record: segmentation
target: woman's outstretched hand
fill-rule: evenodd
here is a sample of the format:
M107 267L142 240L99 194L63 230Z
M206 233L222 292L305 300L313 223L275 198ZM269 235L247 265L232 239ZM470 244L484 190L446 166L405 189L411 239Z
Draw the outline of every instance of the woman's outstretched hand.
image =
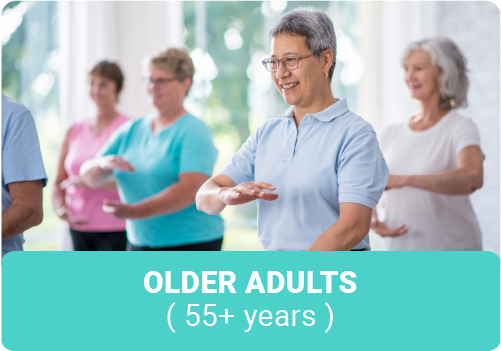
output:
M135 169L130 163L119 156L114 155L111 155L103 157L100 161L100 167L104 170L117 170L124 171L135 172Z
M225 187L220 189L219 196L220 201L227 205L238 205L250 202L256 200L261 200L272 201L277 199L279 195L275 193L270 193L263 191L266 190L274 191L275 187L269 183L261 182L251 182L245 183L245 182L233 187Z
M119 201L114 201L106 199L103 202L102 210L106 213L116 218L121 219L133 219L137 218L134 205L126 204Z
M383 222L378 221L378 219L374 217L372 217L371 224L371 229L375 232L383 237L397 237L406 233L407 233L407 229L405 225L402 225L396 228L392 229L391 229Z

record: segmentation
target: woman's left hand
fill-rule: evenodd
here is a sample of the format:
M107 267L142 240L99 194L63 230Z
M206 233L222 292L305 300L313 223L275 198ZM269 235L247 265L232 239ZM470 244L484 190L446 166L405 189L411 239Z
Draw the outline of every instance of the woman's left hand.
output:
M137 217L136 211L136 207L133 205L121 203L120 201L115 201L104 199L102 208L104 212L116 218L121 219L133 219Z
M406 176L400 175L389 175L389 177L385 190L387 190L399 188L406 186Z

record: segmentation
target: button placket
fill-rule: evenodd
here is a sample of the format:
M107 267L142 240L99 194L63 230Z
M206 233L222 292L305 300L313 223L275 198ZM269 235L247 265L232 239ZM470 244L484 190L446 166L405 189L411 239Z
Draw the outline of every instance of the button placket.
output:
M301 122L297 131L296 143L294 151L294 155L296 154L300 146L312 127L316 122L316 120L309 116L304 118ZM306 119L306 121L309 121L307 122L302 122Z
M295 122L290 120L292 119L288 117L288 122L286 128L286 135L284 148L282 162L291 162L294 156L294 152L297 134L297 130L295 126Z

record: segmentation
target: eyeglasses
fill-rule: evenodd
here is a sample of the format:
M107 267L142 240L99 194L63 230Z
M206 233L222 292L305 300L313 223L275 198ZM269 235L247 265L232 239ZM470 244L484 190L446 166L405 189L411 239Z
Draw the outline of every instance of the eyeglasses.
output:
M167 83L178 79L177 77L174 77L170 78L160 78L156 79L148 78L144 78L144 82L145 81L147 85L164 85Z
M299 61L306 58L310 57L314 55L314 53L312 53L312 54L304 56L296 57L286 57L280 60L268 58L263 60L262 63L266 70L270 72L274 72L278 71L279 67L279 61L285 69L290 70L294 70L298 68Z

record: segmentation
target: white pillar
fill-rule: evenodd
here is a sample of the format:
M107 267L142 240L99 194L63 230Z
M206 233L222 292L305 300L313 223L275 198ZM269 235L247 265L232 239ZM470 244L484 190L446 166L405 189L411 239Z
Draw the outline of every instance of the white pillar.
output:
M170 2L153 2L123 1L117 3L117 37L119 62L124 73L125 78L124 89L120 98L119 110L126 115L133 117L143 116L153 111L143 80L145 76L143 64L148 57L166 48L169 40L165 29L169 20L167 6Z
M61 64L61 69L59 74L60 84L60 108L63 128L66 129L71 126L74 122L82 119L92 111L91 107L86 100L88 93L86 76L88 64L88 25L87 18L88 2L58 2L59 10L59 37Z
M416 106L411 99L404 81L404 73L401 63L402 54L406 46L411 42L435 35L435 2L359 2L357 11L358 22L362 24L364 29L363 34L359 40L359 45L365 64L364 76L358 86L359 112L363 117L373 125L377 133L381 132L384 126L410 116ZM381 236L371 233L371 245L374 250L382 250L384 247Z
M359 2L357 15L364 28L363 34L359 41L359 46L365 62L364 76L358 87L358 93L360 104L359 108L360 114L374 126L378 133L386 125L404 118L413 112L416 106L412 101L408 93L404 80L401 62L403 51L409 43L436 35L436 2Z
M383 92L381 88L381 83L383 79L382 70L382 62L383 56L382 47L383 43L382 32L382 26L383 20L382 16L383 10L383 2L369 2L365 1L358 3L357 10L358 23L361 23L363 27L363 34L359 39L359 48L364 60L365 67L363 76L357 87L357 94L359 98L358 111L363 118L373 125L377 133L382 126L382 106Z
M184 31L183 8L183 3L180 1L170 1L166 3L166 40L166 45L174 47L183 47Z

